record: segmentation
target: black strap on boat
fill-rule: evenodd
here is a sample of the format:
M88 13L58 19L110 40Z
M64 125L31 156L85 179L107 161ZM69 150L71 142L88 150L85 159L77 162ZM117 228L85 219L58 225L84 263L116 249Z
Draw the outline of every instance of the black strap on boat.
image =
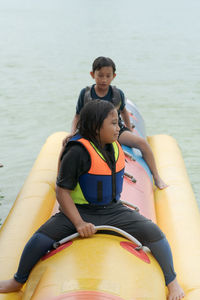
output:
M124 150L123 149L124 154L128 157L133 161L135 161L135 159L131 154Z
M129 178L129 180L130 178L132 182L135 183L138 181L134 178L134 176L126 172L124 172L124 176Z
M135 209L135 211L139 212L139 208L135 205L127 201L121 200L120 200L122 203L123 204L134 209Z

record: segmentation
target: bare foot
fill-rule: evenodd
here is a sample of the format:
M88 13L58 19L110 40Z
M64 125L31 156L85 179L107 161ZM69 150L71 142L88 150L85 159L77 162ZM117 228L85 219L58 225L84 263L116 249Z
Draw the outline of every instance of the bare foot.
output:
M169 283L167 287L168 287L169 294L168 295L167 300L179 300L183 298L184 298L185 294L183 290L180 286L176 278L171 282Z
M161 176L156 177L158 178L154 178L154 182L156 186L157 187L162 190L163 189L164 189L169 186L159 177Z
M2 281L0 281L0 293L7 293L16 292L20 290L22 288L23 284L18 282L13 278L8 280Z

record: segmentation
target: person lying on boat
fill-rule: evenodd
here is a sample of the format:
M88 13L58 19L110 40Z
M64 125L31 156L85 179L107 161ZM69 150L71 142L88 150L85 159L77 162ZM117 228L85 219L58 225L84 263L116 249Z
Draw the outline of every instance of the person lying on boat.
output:
M87 103L81 111L78 127L78 133L73 136L68 142L61 158L61 164L57 180L56 195L61 211L53 216L36 231L26 245L22 254L17 272L12 279L0 282L0 292L3 293L16 291L20 290L23 285L27 280L32 269L42 256L52 249L54 243L76 232L80 234L81 237L86 238L92 236L96 231L95 226L106 225L114 226L127 232L138 239L142 244L150 249L153 255L160 265L164 274L166 285L169 291L168 300L178 300L184 297L184 292L178 283L174 269L171 250L167 240L159 227L150 220L146 218L136 211L124 206L120 200L120 195L122 191L124 167L125 167L125 157L122 149L117 140L120 128L118 124L118 113L114 106L108 101L95 100ZM102 182L100 193L97 193L98 181ZM114 183L110 178L114 178Z
M114 62L110 58L104 57L99 57L94 60L90 74L95 81L95 83L92 87L88 87L81 90L77 104L76 109L76 113L73 120L72 125L72 135L75 133L77 124L79 119L81 110L86 103L91 100L95 99L99 99L103 101L116 102L120 103L118 108L119 124L120 128L119 135L118 139L120 143L132 148L136 148L140 150L144 159L148 165L152 173L154 180L155 185L160 189L164 189L168 186L162 179L159 174L157 169L153 153L148 143L144 138L136 136L132 132L133 129L130 121L128 112L126 108L125 99L124 93L119 89L111 85L111 83L116 76L116 67ZM123 125L122 118L124 122Z

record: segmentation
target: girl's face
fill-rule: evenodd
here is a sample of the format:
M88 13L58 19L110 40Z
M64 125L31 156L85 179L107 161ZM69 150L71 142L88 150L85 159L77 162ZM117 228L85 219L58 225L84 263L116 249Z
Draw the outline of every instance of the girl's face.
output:
M101 145L103 147L106 145L104 144L108 144L112 143L118 139L120 129L118 123L118 114L116 110L117 109L113 109L104 120L99 132L98 138Z
M99 90L106 91L114 78L115 78L116 75L117 74L113 73L113 68L109 66L110 67L103 67L99 70L95 70L95 72L90 72L91 75L94 80L95 80L96 84L96 85Z

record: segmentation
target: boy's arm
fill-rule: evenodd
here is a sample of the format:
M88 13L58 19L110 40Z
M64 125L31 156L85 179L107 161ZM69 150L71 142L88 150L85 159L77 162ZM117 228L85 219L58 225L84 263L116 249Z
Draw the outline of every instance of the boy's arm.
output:
M124 106L124 108L120 113L124 122L126 127L132 131L132 127L130 121L129 115L127 110Z
M74 118L73 118L71 130L71 135L74 135L76 131L78 122L80 118L80 115L79 114L75 114Z
M78 210L75 205L70 195L71 190L60 188L62 187L57 186L56 189L56 194L57 200L61 207L62 211L70 220L73 223L81 237L87 237L91 236L96 232L95 227L92 223L88 223L84 221L80 215Z
M79 95L79 96L76 107L76 113L73 119L72 124L71 131L71 135L74 135L76 131L78 122L80 118L80 112L81 110L84 106L84 101L85 89L86 88L82 89Z

